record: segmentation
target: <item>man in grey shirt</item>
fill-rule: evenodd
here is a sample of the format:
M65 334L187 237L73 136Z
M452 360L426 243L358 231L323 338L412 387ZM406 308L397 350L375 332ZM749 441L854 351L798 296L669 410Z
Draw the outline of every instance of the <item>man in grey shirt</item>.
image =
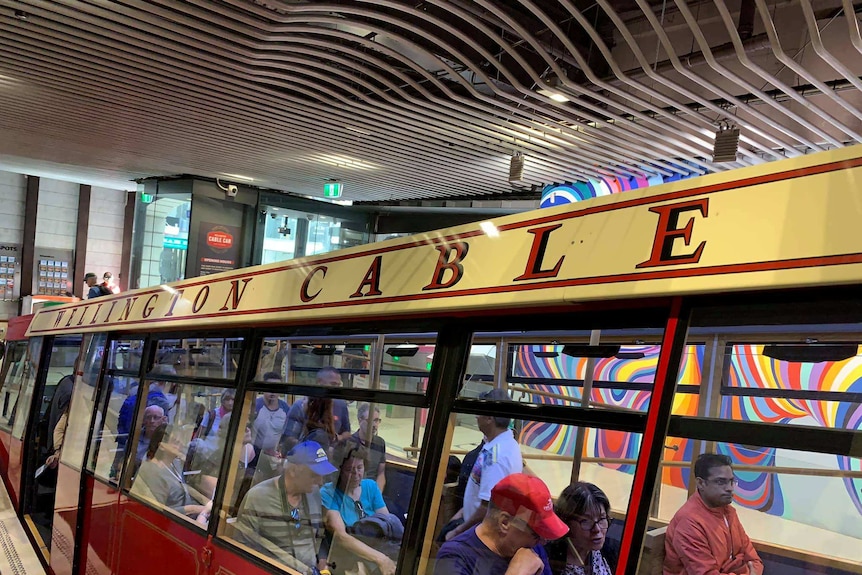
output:
M283 473L279 476L263 481L249 490L241 504L236 523L236 539L241 543L303 574L310 575L317 569L325 569L326 563L325 557L317 557L325 533L319 488L323 483L323 477L338 470L329 462L325 450L316 442L306 441L296 445L286 456Z

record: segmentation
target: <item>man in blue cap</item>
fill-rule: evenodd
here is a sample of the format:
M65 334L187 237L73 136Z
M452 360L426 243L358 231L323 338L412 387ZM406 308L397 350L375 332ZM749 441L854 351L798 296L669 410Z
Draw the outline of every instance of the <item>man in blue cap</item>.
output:
M326 558L317 556L325 533L320 494L320 489L325 476L338 471L329 461L325 450L316 442L305 441L294 446L286 456L282 475L263 481L249 490L240 507L236 523L236 539L241 543L303 574L310 575L326 571Z

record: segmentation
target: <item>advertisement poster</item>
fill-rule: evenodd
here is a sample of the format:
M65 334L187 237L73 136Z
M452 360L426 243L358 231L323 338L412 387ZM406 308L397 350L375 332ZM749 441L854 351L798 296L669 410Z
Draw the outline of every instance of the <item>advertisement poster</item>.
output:
M237 269L239 256L239 242L241 227L205 222L201 222L198 240L199 276L207 275Z

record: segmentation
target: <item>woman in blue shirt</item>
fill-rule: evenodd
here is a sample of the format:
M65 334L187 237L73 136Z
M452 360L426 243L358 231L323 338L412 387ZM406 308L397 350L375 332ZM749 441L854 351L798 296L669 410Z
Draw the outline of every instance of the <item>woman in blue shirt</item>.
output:
M336 482L324 485L321 489L321 499L325 512L324 521L327 529L332 535L332 543L329 554L329 561L338 564L340 571L342 562L354 564L357 559L376 567L382 575L395 575L395 564L387 555L370 547L349 533L350 528L362 518L379 513L389 514L376 481L364 478L367 450L359 444L348 439L339 441L333 445L333 462L341 462Z

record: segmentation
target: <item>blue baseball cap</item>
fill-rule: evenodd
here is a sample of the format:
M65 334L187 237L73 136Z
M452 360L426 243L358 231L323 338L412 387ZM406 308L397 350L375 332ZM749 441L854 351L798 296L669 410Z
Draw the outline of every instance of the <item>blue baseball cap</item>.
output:
M312 471L320 475L327 475L336 472L338 469L329 462L326 452L319 443L312 441L305 441L298 444L291 449L286 458L290 463L304 465L308 466Z

